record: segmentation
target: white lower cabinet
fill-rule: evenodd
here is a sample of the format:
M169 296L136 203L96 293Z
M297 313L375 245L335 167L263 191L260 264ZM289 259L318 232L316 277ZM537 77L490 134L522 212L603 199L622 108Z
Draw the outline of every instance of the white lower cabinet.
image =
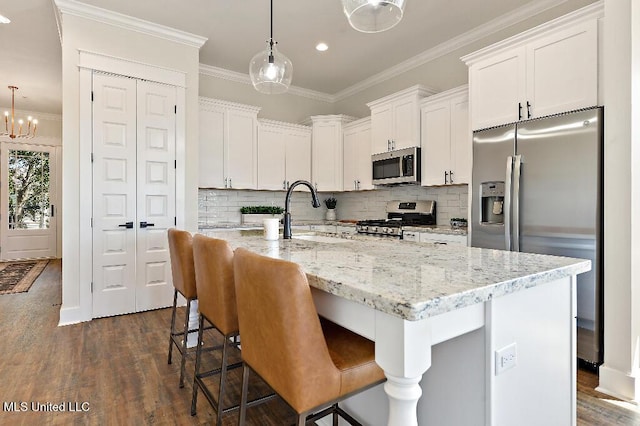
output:
M403 231L403 240L415 242L436 244L451 245L467 246L467 235L453 234L448 234L432 232Z
M263 190L287 190L292 183L297 180L311 180L311 127L269 120L259 120L258 131L257 168L257 188Z
M452 234L448 234L428 233L423 232L419 234L419 242L424 243L430 243L452 245L456 245L467 246L467 235Z

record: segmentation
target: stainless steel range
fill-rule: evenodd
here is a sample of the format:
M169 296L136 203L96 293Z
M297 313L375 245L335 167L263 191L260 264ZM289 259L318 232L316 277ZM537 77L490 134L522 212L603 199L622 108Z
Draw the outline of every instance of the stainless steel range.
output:
M422 200L420 201L392 201L388 202L386 207L387 215L387 219L357 221L356 225L356 229L358 233L402 238L402 227L413 226L432 226L436 224L436 203L432 200Z

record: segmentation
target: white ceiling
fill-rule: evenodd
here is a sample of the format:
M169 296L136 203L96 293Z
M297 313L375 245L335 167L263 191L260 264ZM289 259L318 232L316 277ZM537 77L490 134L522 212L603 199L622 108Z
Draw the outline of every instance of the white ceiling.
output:
M351 29L343 13L340 0L274 0L274 36L280 50L292 60L294 67L293 85L330 94L334 94L451 39L506 15L527 10L539 12L572 0L407 0L404 19L396 27L383 33L365 34ZM269 0L82 0L85 3L209 38L200 52L200 63L247 74L250 58L266 46L265 42L269 35ZM16 109L61 114L61 51L52 0L13 0L0 3L0 13L11 19L13 23L0 26L0 105L10 105L10 91L4 87L10 84L20 87L16 101ZM314 47L321 40L329 45L328 52L318 53Z

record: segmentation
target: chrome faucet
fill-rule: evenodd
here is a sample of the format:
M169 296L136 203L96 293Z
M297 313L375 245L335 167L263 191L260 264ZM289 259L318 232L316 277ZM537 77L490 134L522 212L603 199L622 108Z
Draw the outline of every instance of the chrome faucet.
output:
M303 180L298 180L291 184L287 192L285 202L285 210L283 222L284 227L283 232L283 239L291 239L291 215L289 210L290 208L290 199L293 189L297 186L302 184L306 186L310 189L312 197L312 205L315 209L321 206L315 189L310 182Z

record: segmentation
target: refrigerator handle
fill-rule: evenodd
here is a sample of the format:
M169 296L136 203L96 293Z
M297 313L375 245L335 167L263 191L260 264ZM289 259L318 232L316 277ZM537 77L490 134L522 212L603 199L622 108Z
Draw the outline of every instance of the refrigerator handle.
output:
M503 210L504 218L505 247L505 250L511 251L511 186L513 171L513 157L508 155L506 166L505 184L504 201L504 206Z
M519 217L520 183L522 159L522 155L517 155L514 157L513 176L513 181L512 208L512 219L513 251L520 251L519 236L519 232L520 228L519 223Z

